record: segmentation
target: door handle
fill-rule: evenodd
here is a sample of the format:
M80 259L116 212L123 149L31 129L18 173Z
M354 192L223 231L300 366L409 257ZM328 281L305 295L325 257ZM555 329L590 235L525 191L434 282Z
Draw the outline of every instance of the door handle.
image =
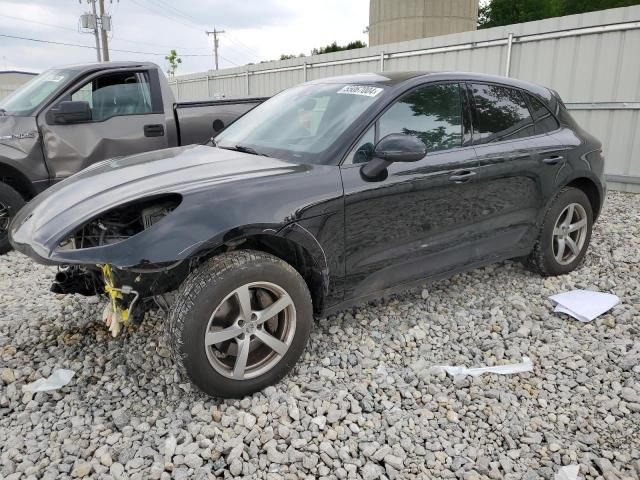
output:
M553 155L551 156L543 159L542 162L548 165L556 165L565 159L562 156L558 155Z
M164 125L160 124L150 124L144 126L144 133L145 137L155 137L164 136Z
M451 181L457 183L464 183L469 181L476 173L475 171L465 170L461 171L459 171L454 173L454 174L449 177L449 181Z

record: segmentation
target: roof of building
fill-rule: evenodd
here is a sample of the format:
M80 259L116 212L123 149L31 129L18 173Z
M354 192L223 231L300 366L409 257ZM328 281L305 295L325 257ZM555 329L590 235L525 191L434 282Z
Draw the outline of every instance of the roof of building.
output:
M19 74L35 76L39 74L38 73L25 71L13 70L0 70L0 74Z

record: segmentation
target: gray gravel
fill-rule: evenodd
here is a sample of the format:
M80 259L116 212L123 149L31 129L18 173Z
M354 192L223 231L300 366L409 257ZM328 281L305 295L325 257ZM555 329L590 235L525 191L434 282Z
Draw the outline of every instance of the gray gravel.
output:
M151 314L138 329L113 340L97 318L101 307L91 298L57 296L46 292L55 270L36 265L14 252L0 259L0 478L205 478L243 476L251 478L376 478L551 479L561 466L578 463L585 479L640 478L640 195L612 193L595 233L585 265L565 277L544 279L525 270L518 262L504 262L317 321L307 351L294 372L278 385L241 401L216 401L203 396L177 377L163 339L162 314ZM553 313L547 295L575 288L588 288L618 294L623 303L588 325ZM451 378L432 366L441 364L479 366L520 361L524 354L533 359L535 371L519 375ZM69 385L54 393L22 394L23 385L51 373L54 368L69 368L78 372Z

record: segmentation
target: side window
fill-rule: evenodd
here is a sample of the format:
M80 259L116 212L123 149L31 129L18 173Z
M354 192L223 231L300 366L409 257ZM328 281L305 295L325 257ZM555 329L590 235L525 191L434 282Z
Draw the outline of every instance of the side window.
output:
M92 119L97 122L116 116L152 113L150 85L147 72L122 72L124 73L108 74L95 78L74 92L71 96L71 100L88 101L92 110Z
M388 110L381 117L378 122L379 138L394 133L402 133L416 136L425 143L430 152L460 147L462 143L462 115L459 84L443 84L425 86L410 92L401 98Z
M559 125L556 119L546 107L537 99L534 96L527 94L530 106L532 110L535 123L535 131L537 135L554 131L558 129Z
M535 134L533 120L524 98L519 90L501 86L482 84L471 84L473 99L475 104L476 122L474 133L474 143L486 143L527 137Z
M92 90L92 86L90 82L78 90L71 95L71 101L87 101L91 107L93 107Z
M350 164L363 163L367 162L373 158L373 154L375 143L375 127L371 126L348 155L345 163Z

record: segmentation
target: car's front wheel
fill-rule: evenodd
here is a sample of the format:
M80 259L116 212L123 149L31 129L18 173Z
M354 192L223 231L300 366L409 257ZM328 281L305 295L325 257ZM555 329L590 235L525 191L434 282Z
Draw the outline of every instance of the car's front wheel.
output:
M561 190L553 200L545 216L538 240L529 258L529 264L543 275L560 275L570 272L579 266L583 260L590 242L593 223L593 213L590 201L584 192L576 188L568 187Z
M178 366L196 386L208 394L219 397L240 397L253 393L277 382L288 373L302 354L309 336L313 319L311 298L304 280L292 266L274 256L261 252L245 250L224 254L213 258L191 274L183 284L170 314L168 334L173 356Z

